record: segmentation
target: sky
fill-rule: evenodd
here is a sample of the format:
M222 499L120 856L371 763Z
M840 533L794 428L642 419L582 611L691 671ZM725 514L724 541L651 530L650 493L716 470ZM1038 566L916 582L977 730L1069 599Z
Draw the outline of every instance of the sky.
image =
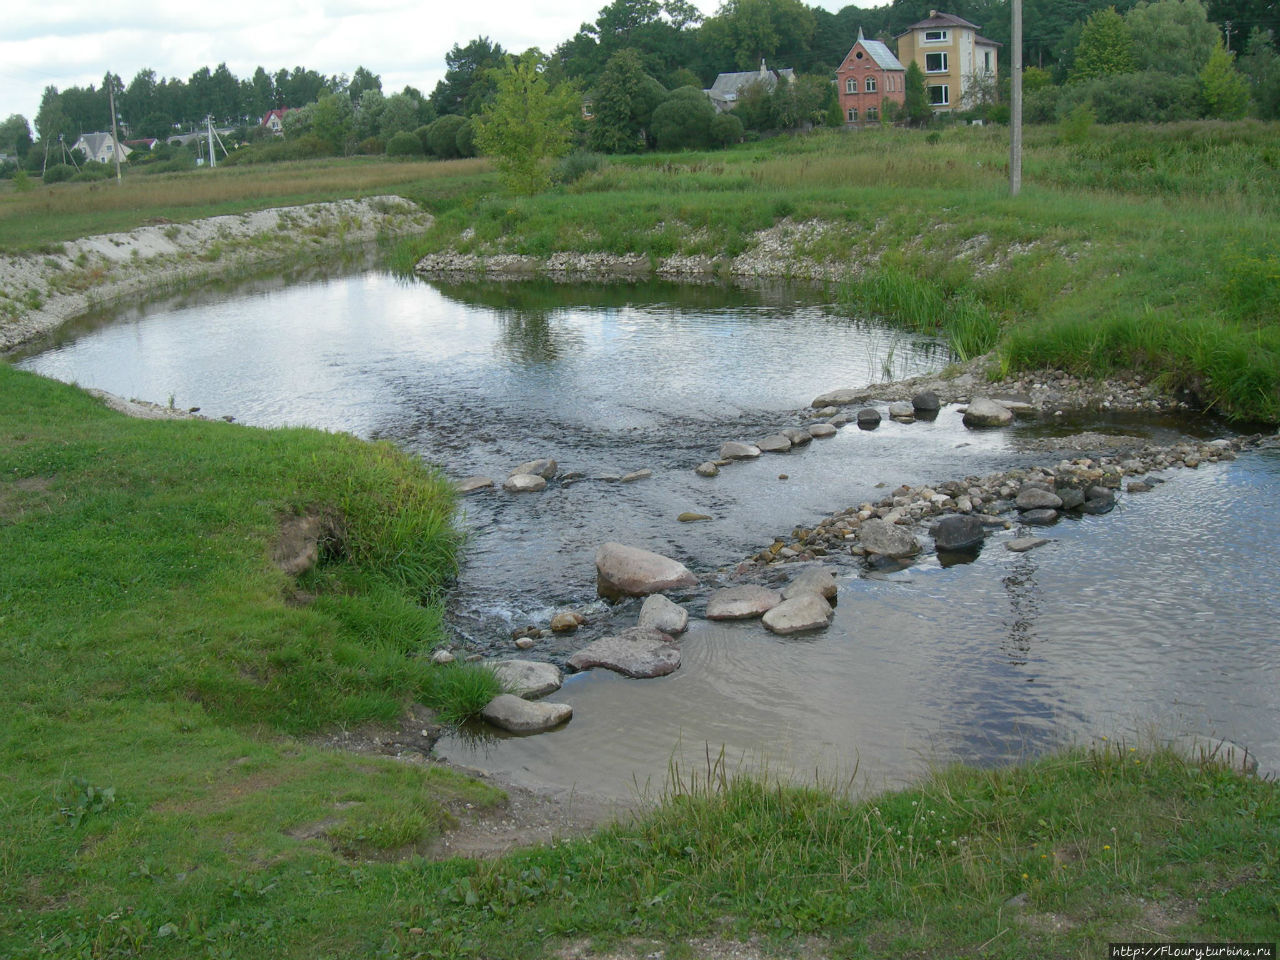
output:
M515 53L536 46L547 52L576 33L581 24L594 21L607 0L321 0L319 5L291 0L219 0L180 4L169 0L123 0L109 5L98 0L52 0L16 4L6 16L0 36L0 120L17 112L33 122L44 87L99 86L108 70L120 76L126 86L139 70L151 67L159 77L188 78L200 68L225 62L235 77L247 78L259 64L270 72L299 65L325 75L348 74L361 64L380 76L388 94L411 84L428 95L445 73L444 55L454 46L483 35ZM718 0L693 0L709 16L720 6ZM849 0L824 0L816 5L836 12Z

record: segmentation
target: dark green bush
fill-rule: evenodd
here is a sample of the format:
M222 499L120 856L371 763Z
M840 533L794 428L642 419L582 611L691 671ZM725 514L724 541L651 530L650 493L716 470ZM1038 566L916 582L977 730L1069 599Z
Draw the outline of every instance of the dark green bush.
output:
M476 154L474 122L468 118L458 129L455 139L455 143L460 157L474 157Z
M457 115L446 115L433 122L428 129L428 142L431 153L444 159L452 159L460 156L457 142L458 132L466 122L465 118Z
M421 157L424 151L420 140L413 133L402 131L393 135L386 143L385 152L387 156L408 156Z
M43 181L46 184L52 184L67 181L74 177L77 171L74 167L68 164L54 164L47 167L44 172Z
M709 131L712 142L717 145L724 146L740 142L744 134L744 125L738 117L731 113L719 113L711 121Z
M654 110L651 122L651 132L659 150L702 149L711 145L711 125L716 116L715 108L701 91L696 91L696 96L691 95L692 88L680 88Z

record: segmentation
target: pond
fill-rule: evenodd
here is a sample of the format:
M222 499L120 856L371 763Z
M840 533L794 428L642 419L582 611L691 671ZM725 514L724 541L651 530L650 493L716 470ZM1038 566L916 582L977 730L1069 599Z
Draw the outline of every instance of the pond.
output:
M638 604L607 608L594 600L594 550L605 539L646 547L682 560L710 581L777 537L903 483L938 482L1046 460L1015 442L1037 425L974 434L947 408L935 421L842 429L834 438L699 478L692 469L730 439L751 440L803 421L803 408L820 392L940 369L949 358L938 342L843 316L818 289L667 285L429 284L372 271L310 283L210 295L71 330L18 365L79 384L258 425L304 424L392 440L459 478L480 473L500 482L517 462L547 456L584 478L528 496L486 490L462 501L471 542L449 617L462 647L515 656L509 633L567 606L588 611L589 634L541 641L525 656L559 661L594 635L633 624ZM827 632L797 640L772 637L755 624L713 624L696 620L682 643L684 665L668 679L636 682L598 671L570 677L556 699L574 704L575 719L557 732L532 738L499 737L475 728L440 742L442 756L530 782L625 798L664 779L670 761L696 767L724 747L729 761L805 778L857 777L875 785L898 782L936 761L998 762L1092 735L1199 732L1241 741L1269 766L1280 766L1275 570L1279 525L1266 507L1280 492L1280 453L1266 449L1226 464L1173 474L1150 494L1125 498L1113 514L1058 524L1048 547L1014 556L993 539L973 564L944 568L929 558L897 573L872 572L853 556L834 559L841 590L835 620ZM1168 422L1083 423L1168 440ZM704 523L677 523L683 510L711 515ZM620 485L618 475L651 469L648 479Z

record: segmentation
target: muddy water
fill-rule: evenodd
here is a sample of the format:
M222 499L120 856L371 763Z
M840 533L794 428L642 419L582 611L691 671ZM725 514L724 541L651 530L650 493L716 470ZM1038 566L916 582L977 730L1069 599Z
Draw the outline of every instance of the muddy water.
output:
M560 660L592 635L634 622L637 604L593 608L593 550L604 539L622 540L681 558L713 585L742 557L832 511L883 494L884 486L964 477L1044 459L1021 451L1018 439L1039 427L974 434L948 409L934 422L845 430L800 451L733 466L712 480L691 472L726 439L753 439L803 420L800 409L820 391L937 369L947 358L935 343L843 318L814 292L675 287L436 286L367 274L162 308L72 335L21 365L82 384L261 425L300 423L389 438L460 477L480 473L500 479L519 461L548 455L585 477L524 498L488 491L463 502L472 543L450 616L462 648L512 656L510 629L545 622L558 606L589 607L593 621L588 636L542 642L526 656ZM558 732L528 739L469 730L440 743L443 756L521 779L619 798L663 781L672 760L692 771L723 747L729 762L824 781L853 775L875 786L915 776L926 763L957 759L992 763L1090 735L1195 731L1238 739L1272 766L1280 766L1275 570L1278 522L1264 507L1280 494L1280 456L1265 450L1230 464L1176 474L1150 494L1125 498L1112 515L1060 523L1049 546L1015 557L995 538L974 563L945 569L930 559L890 575L867 570L853 557L833 558L841 583L833 627L811 638L779 640L755 625L695 623L684 641L682 670L659 681L632 681L599 672L571 677L557 698L575 705L575 720ZM1167 440L1169 423L1081 423ZM680 525L674 517L687 509L712 515L710 522ZM625 486L609 478L641 468L654 476ZM705 594L685 599L696 618Z

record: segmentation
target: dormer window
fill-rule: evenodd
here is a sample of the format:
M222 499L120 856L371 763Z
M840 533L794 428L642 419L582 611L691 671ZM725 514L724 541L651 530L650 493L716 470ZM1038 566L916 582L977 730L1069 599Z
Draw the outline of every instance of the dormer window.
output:
M938 30L926 30L924 34L924 42L935 43L949 42L949 30L943 29Z

